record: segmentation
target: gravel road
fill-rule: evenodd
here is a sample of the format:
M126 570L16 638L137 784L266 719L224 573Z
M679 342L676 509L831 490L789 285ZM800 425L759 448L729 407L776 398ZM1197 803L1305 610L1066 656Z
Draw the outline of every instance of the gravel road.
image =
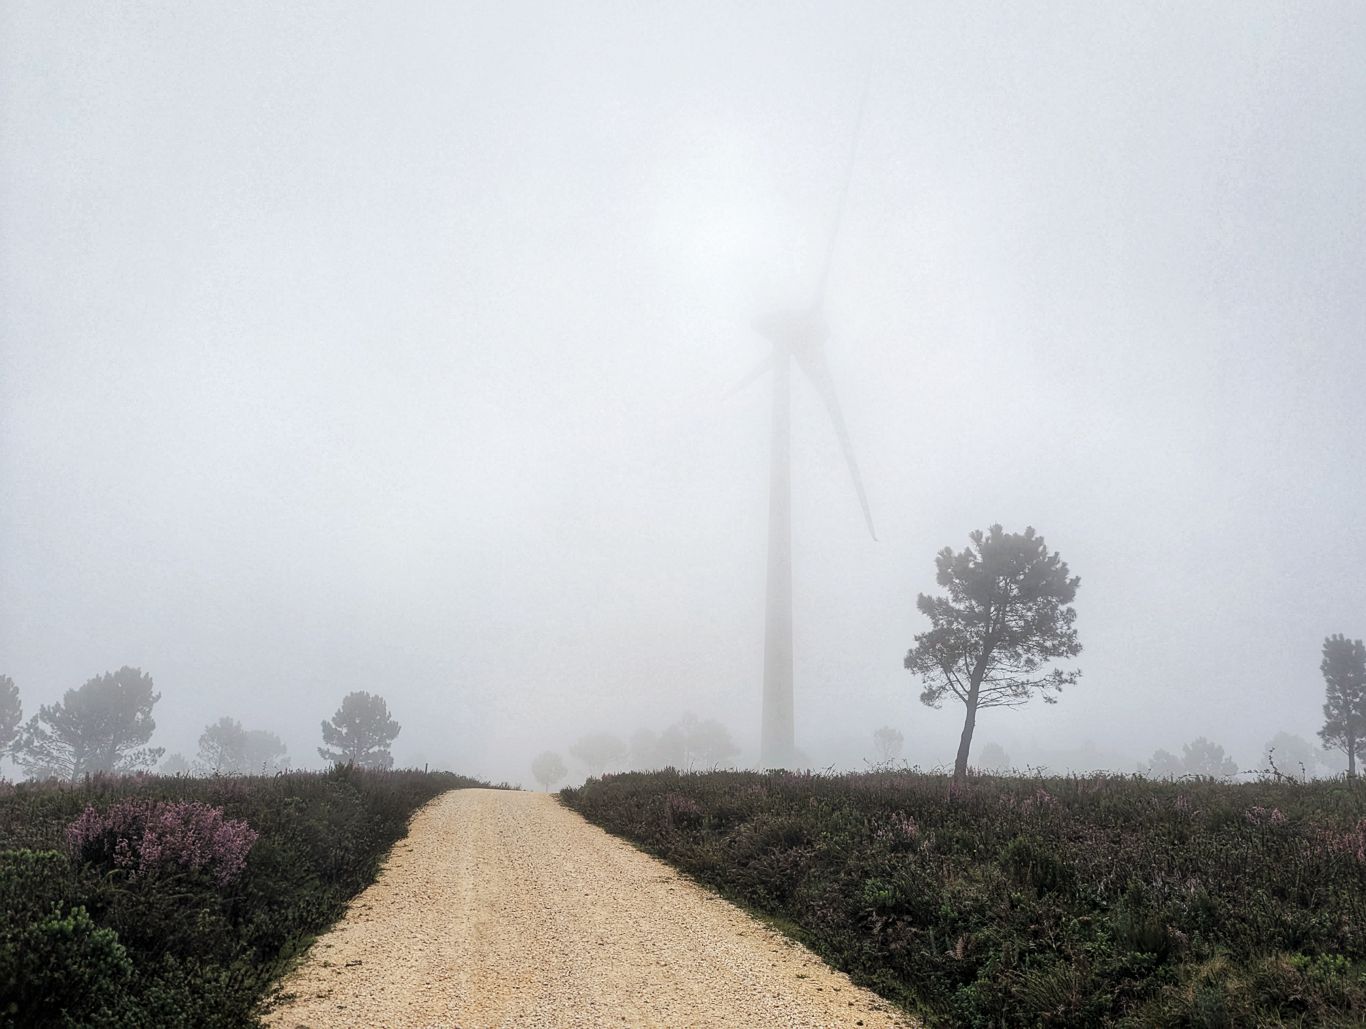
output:
M887 1003L831 970L814 955L542 794L491 790L457 790L437 798L416 815L407 838L397 844L378 880L353 901L344 919L317 942L283 989L295 997L266 1016L273 1027L416 1027L450 1029L595 1026L724 1027L908 1026Z

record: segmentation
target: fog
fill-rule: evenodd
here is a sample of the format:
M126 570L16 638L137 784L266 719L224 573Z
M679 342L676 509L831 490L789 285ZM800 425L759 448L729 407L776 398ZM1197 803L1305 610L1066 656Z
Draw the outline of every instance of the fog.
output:
M768 351L754 318L813 288L837 205L861 97L867 96L828 284L829 358L879 533L870 541L827 412L804 378L792 380L796 742L817 765L859 765L883 723L906 732L906 759L929 767L952 759L963 708L927 709L901 659L926 624L915 595L934 590L934 553L993 523L1037 528L1077 573L1082 680L1055 705L984 713L975 738L1002 744L1017 763L1121 768L1205 734L1249 768L1277 730L1310 737L1322 722L1319 649L1326 634L1366 635L1366 534L1360 530L1366 445L1366 7L1350 4L944 4L558 5L11 3L0 6L0 669L19 683L26 717L92 676L128 663L151 673L161 693L154 743L191 756L204 725L226 714L282 735L296 765L318 765L319 724L352 689L382 693L401 726L395 760L529 782L529 758L594 729L662 728L687 711L726 722L750 764L759 754L771 381L732 389Z

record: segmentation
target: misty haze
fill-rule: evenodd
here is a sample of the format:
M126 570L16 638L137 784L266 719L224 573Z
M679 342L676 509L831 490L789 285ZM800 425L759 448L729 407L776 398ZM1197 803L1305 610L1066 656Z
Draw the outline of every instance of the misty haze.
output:
M710 890L787 930L820 958L776 976L797 1002L871 1024L1356 1024L1366 1018L1366 797L1356 779L1366 738L1366 6L1052 3L560 5L0 3L0 1025L765 1024L730 973L698 971L656 1008L626 953L602 956L601 1011L564 1000L581 914L658 892L660 925L750 939ZM589 877L565 890L601 898L552 915L498 905L501 934L470 936L457 993L474 1007L422 1007L411 998L451 981L413 940L484 924L417 900L372 944L338 937L373 888L425 896L432 883ZM102 1016L79 1009L18 955L47 953L31 925L90 918ZM1089 926L1094 917L1129 958L1102 957L1060 929L1004 962L999 912L1041 905L1030 925ZM220 950L176 936L158 884L194 880ZM327 966L292 963L315 936L337 947ZM298 1008L260 1008L270 989L293 990ZM1117 881L1098 868L1182 869ZM845 1024L785 1007L782 1024Z

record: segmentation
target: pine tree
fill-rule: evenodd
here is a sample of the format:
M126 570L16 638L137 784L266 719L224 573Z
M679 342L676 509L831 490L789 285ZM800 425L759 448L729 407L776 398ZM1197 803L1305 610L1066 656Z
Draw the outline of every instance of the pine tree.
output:
M318 749L319 755L329 762L350 763L366 768L385 769L392 767L393 760L389 747L400 731L400 725L391 718L385 700L380 696L357 690L344 698L341 706L331 719L322 723L322 735L325 746Z
M1325 723L1319 734L1325 749L1339 748L1346 754L1348 761L1348 779L1356 778L1356 758L1366 736L1366 650L1361 639L1349 640L1340 633L1324 639L1323 656L1320 668L1325 680L1326 700L1323 708Z

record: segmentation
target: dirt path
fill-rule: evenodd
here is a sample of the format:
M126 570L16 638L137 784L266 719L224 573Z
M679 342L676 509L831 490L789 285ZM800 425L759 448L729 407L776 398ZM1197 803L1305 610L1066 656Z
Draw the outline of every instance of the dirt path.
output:
M297 999L267 1016L274 1027L416 1027L450 1029L549 1026L722 1026L727 1027L904 1026L886 1002L855 986L807 952L654 860L598 829L545 794L462 789L441 796L416 815L408 838L397 845L379 879L353 902L344 920L315 944L306 962L284 985Z

